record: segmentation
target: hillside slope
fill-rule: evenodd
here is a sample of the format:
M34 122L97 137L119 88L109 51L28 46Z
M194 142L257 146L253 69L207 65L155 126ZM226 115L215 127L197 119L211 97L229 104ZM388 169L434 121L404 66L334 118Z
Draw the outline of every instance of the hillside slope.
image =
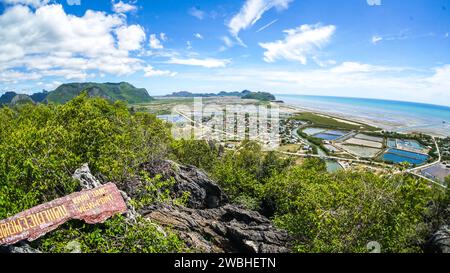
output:
M119 83L74 83L64 84L60 86L55 90L49 93L47 97L47 101L53 103L65 103L78 96L81 92L86 91L90 97L99 97L114 101L121 100L130 103L139 103L152 101L153 99L148 93L146 89L141 88L137 88L130 84L125 82Z

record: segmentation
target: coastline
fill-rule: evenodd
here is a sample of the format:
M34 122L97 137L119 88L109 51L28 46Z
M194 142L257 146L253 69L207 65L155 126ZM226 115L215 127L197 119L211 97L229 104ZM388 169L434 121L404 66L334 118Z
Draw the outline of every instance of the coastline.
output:
M327 116L331 118L336 118L351 122L355 122L358 123L372 126L388 131L393 131L401 133L423 133L435 137L447 137L448 135L445 131L435 127L431 125L432 126L427 127L422 125L414 124L416 122L414 120L405 118L402 122L387 120L382 118L372 117L364 117L355 115L350 113L346 113L335 111L327 111L319 109L312 107L306 107L290 103L285 102L271 102L277 104L282 112L288 113L303 112L308 112L321 115Z

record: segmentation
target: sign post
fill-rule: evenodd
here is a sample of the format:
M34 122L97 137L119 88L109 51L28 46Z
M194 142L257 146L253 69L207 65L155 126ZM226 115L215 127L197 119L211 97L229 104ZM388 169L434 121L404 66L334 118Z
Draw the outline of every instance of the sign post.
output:
M0 221L0 245L11 245L23 240L33 241L50 232L58 228L59 226L72 219L82 220L89 224L93 224L102 223L114 215L126 212L127 208L122 196L115 184L109 183L105 185L91 190L81 191L53 201L38 206L25 211L5 220Z

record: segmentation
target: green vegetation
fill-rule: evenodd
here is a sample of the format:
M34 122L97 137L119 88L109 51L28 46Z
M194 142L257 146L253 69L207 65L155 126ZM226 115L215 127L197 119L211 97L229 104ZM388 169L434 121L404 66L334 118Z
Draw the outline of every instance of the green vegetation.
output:
M33 245L44 252L57 253L66 253L74 250L70 248L71 244L75 244L82 253L164 253L185 252L189 251L181 240L174 233L169 230L165 231L158 230L156 225L142 218L137 219L137 223L128 223L123 216L116 216L102 224L98 225L88 225L78 221L66 224L61 228L46 236L38 242Z
M131 104L136 103L142 103L149 102L153 100L145 89L139 89L128 83L123 82L121 83L76 83L64 84L60 86L55 90L49 93L47 97L48 102L61 104L69 101L79 95L84 91L91 97L98 97L107 99L113 101L121 100Z
M168 96L166 97L176 97L180 98L181 97L185 98L202 97L208 98L215 97L220 97L233 96L240 97L243 99L252 99L262 101L271 101L276 99L277 98L273 95L267 92L254 92L247 90L245 90L241 92L225 92L223 91L217 94L213 93L193 93L185 91L175 92Z
M79 184L70 177L83 163L89 163L93 174L102 174L107 181L113 181L120 187L130 179L141 175L138 171L139 164L160 158L164 158L171 140L168 126L154 116L143 113L131 114L123 102L112 103L100 98L90 99L85 93L64 105L19 105L13 108L4 107L0 109L0 182L0 219L4 219L24 210L79 190ZM176 235L164 236L148 223L141 223L132 227L120 218L108 220L104 225L88 226L73 222L35 243L44 250L57 252L62 251L62 247L75 238L85 252L116 252L120 251L131 252L137 251L162 252L183 251L183 247ZM171 183L153 184L144 177L148 182L139 192L145 192L145 198L138 197L134 202L144 205L148 203L164 201L167 196L154 189Z
M130 180L137 179L142 182L136 187L132 202L138 209L161 201L184 205L188 196L173 200L168 189L174 184L173 180L164 180L159 176L150 178L140 171L140 164L154 160L170 158L181 163L194 165L206 171L227 193L232 201L259 211L274 221L278 227L286 229L293 237L293 250L299 252L367 252L366 245L372 241L380 242L383 252L420 252L425 239L436 225L442 222L443 209L450 204L450 194L445 195L425 182L408 175L382 175L361 171L343 171L331 174L326 172L326 165L321 159L307 159L300 165L296 165L294 159L280 156L276 153L263 151L257 143L245 141L237 151L226 150L217 143L204 141L172 140L168 125L150 114L130 111L126 104L98 98L90 98L86 92L63 105L37 105L27 104L0 108L0 214L1 220L26 209L79 190L79 184L71 178L72 173L84 163L88 163L94 175L99 175L108 181L114 181L120 188L124 188ZM51 252L67 252L67 243L74 242L80 245L82 252L163 252L196 251L186 247L176 234L168 230L162 231L146 220L138 218L136 223L131 223L122 217L117 216L99 225L86 225L77 221L71 221L60 228L33 243L34 247Z
M197 164L207 170L227 192L234 201L250 208L257 209L270 218L280 227L289 231L295 239L294 250L300 252L367 252L367 244L372 241L381 243L383 252L420 252L425 237L432 228L431 215L437 220L436 210L428 205L431 200L438 204L438 196L443 196L439 189L432 189L426 182L407 175L379 175L365 171L327 173L325 163L319 159L308 159L301 165L295 166L290 158L280 158L276 154L263 152L257 144L248 141L240 151L227 151L216 161L212 156L217 152L212 152L205 159L197 162L191 157L184 163ZM212 146L200 141L194 145L188 144L178 146L177 154L189 154L198 149L204 150Z
M138 112L144 112L153 114L158 115L166 115L172 114L172 109L181 105L186 105L184 106L192 107L193 103L193 98L171 98L169 99L156 99L148 103L139 103L131 105L131 109Z
M273 95L269 93L265 92L251 92L245 94L240 98L245 99L252 99L262 101L271 101L276 99L277 98Z
M300 136L308 141L313 144L313 153L316 154L318 153L317 150L318 147L322 150L328 155L330 154L329 150L324 146L323 141L323 140L307 134L303 132L302 132L299 128L298 133Z
M1 96L0 97L0 106L3 105L10 104L13 99L17 94L18 93L12 92L6 92Z
M426 206L431 194L426 184L410 177L396 177L390 178L362 172L340 172L336 174L330 175L314 169L308 169L304 167L294 167L287 172L272 178L269 184L267 193L274 198L277 208L275 221L279 226L288 229L297 239L296 250L300 252L367 252L366 243L376 241L381 244L384 252L418 252L421 238L419 226L423 221L423 216L426 212Z
M363 124L352 124L356 122L347 123L330 117L308 112L304 113L300 113L293 117L294 119L309 122L312 126L317 127L331 129L347 130L370 131L375 131L379 129L377 128Z

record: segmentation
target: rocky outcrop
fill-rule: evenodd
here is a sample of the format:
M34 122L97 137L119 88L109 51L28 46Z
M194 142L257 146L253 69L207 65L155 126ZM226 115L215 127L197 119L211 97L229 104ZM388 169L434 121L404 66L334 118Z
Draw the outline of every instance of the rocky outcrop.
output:
M145 209L140 212L146 218L165 226L170 227L179 233L181 237L190 247L202 252L209 252L270 253L282 253L289 252L289 235L284 231L276 229L268 219L253 211L249 211L234 205L229 204L215 209L195 209L183 207L166 205L156 205Z
M159 161L157 162L144 164L140 167L151 176L162 175L163 179L168 179L173 178L176 182L172 190L176 197L181 197L184 192L190 192L190 197L188 203L188 207L197 209L216 208L224 205L228 203L228 197L223 192L218 185L211 181L205 173L192 166L183 166L171 161Z
M445 253L450 253L450 227L448 226L442 226L438 231L434 233L430 240L429 244L429 248L430 248L432 252Z
M32 248L28 243L22 242L12 246L8 246L4 247L0 246L0 253L7 254L5 253L20 254L26 254L41 253L41 252L37 250Z
M76 180L78 180L82 189L87 190L93 189L102 185L100 181L93 175L92 174L88 165L89 164L83 164L81 168L77 169L74 173L72 177Z
M182 196L184 192L190 192L190 197L186 207L168 204L155 204L137 212L131 204L131 199L142 182L136 179L122 187L122 195L127 204L126 219L132 223L141 215L156 225L159 230L164 233L163 227L169 227L177 233L185 241L187 245L195 251L210 253L282 253L289 252L289 245L291 239L287 232L274 227L270 220L258 213L230 203L227 196L216 183L211 180L204 172L192 166L183 166L170 161L161 161L151 164L145 164L140 167L151 176L161 175L166 179L174 178L175 182L171 191L175 197ZM81 189L92 189L103 185L91 172L87 164L74 172L73 178L79 181ZM0 253L38 253L38 251L30 247L27 243L22 242L14 246L6 247L0 247ZM71 247L67 252L73 252Z
M144 217L162 225L173 228L189 246L199 251L206 252L270 253L278 253L289 252L289 243L291 239L286 231L275 228L269 219L254 211L250 211L236 205L230 204L226 195L206 174L192 166L182 166L170 161L163 161L152 164L147 164L142 167L152 175L161 174L167 179L172 177L176 180L173 190L176 195L181 195L186 191L191 193L187 207L183 207L165 204L160 204L148 207L139 211Z

